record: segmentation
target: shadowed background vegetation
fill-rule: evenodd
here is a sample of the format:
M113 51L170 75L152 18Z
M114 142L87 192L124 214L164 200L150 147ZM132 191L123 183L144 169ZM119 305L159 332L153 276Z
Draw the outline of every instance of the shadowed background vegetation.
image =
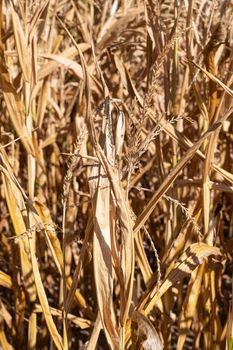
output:
M232 300L233 196L233 81L232 36L233 2L229 0L88 0L35 0L0 0L0 177L0 346L3 350L22 349L113 349L151 350L170 349L233 349Z

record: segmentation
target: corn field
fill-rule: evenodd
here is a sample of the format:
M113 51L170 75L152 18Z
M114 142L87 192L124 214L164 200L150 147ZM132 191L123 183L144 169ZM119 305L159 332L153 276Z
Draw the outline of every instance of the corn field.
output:
M0 350L74 350L162 350L233 350L232 274L233 262L233 90L233 0L0 0L0 278Z

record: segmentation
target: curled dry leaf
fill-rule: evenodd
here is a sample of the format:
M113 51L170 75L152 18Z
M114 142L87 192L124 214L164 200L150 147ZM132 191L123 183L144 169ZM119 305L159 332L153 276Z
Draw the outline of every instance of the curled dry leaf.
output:
M131 332L132 350L138 350L136 349L145 350L162 350L163 348L162 342L156 330L153 325L150 321L143 313L136 311L135 311L132 316L131 321Z
M106 334L109 343L112 349L115 349L118 345L119 339L119 335L117 331L117 326L115 314L113 306L113 284L114 270L112 256L112 250L113 240L112 233L114 229L114 207L110 191L109 181L102 167L98 166L94 166L90 176L89 185L93 200L94 226L93 249L94 272L97 295L98 306L103 328Z
M61 64L65 64L62 62L70 62L75 63L74 58L78 55L76 47L73 47L73 46L63 51L58 55L55 55L55 59L59 55L59 57L58 61L57 59L53 60L53 56L49 59L48 63L45 64L39 69L38 74L38 80L41 80L45 78L49 75L53 73ZM86 44L82 43L84 44L79 44L78 46L82 52L85 51L90 48L90 45ZM79 71L79 66L78 64L77 71L78 73Z
M156 304L159 299L165 294L168 289L178 281L189 275L194 269L202 263L204 259L211 255L221 255L220 249L216 247L210 246L204 243L197 243L191 245L180 257L171 271L162 283L159 289L157 289L157 285L152 288L145 293L140 304L138 308L140 310L144 310L146 314L150 313L150 312Z
M119 332L116 320L116 317L113 305L113 291L114 269L112 256L116 255L113 252L115 244L115 207L112 196L109 180L102 166L100 165L94 165L92 168L89 180L90 193L93 200L94 231L93 244L93 253L94 273L97 296L99 314L106 337L112 350L119 348ZM101 140L101 145L104 150L109 162L114 163L114 156L112 150L113 144L110 136L112 132L110 129L110 120L111 116L109 114L108 119L103 118L102 127L103 136Z

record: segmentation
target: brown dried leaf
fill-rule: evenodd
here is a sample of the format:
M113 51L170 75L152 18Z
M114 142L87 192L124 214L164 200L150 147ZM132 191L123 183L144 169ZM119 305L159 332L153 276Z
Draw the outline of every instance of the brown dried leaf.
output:
M14 34L18 56L23 75L25 82L30 82L31 76L31 57L27 42L21 23L18 15L15 11L11 1L11 9Z
M103 328L106 334L107 339L112 349L118 348L119 336L117 329L116 319L113 305L113 282L114 272L112 256L112 241L111 232L113 232L114 224L111 211L115 209L112 206L109 182L103 169L96 165L92 170L89 181L90 191L92 195L94 206L93 205L94 221L93 254L94 272L98 305Z
M132 316L131 321L131 328L132 336L131 334L132 344L132 350L138 350L136 349L147 350L162 350L163 346L160 338L156 330L153 325L150 321L143 313L136 311L135 311Z
M63 65L69 69L75 74L77 78L83 80L83 74L81 65L74 61L61 55L55 54L40 54L39 56L43 58L51 60L56 62L61 65ZM43 75L40 70L39 75L38 79L39 78L40 80L42 75L43 77ZM47 69L48 71L48 66Z
M2 271L0 271L0 285L6 288L7 288L11 289L12 287L12 281L11 277Z
M68 58L68 62L72 61L72 65L74 63L73 58L74 58L78 55L77 48L73 46L65 50L58 55L55 55L55 59L59 55L59 59L54 61L51 57L51 61L46 63L39 69L38 74L38 80L44 79L46 77L51 74L62 64L61 61L65 60L66 64ZM90 44L82 43L77 45L80 49L82 53L83 52L90 48ZM77 69L79 73L79 68L77 68Z
M11 217L16 235L20 239L18 240L20 255L22 272L24 284L28 294L31 302L34 302L36 298L36 292L35 283L32 271L31 262L27 252L29 248L27 241L24 237L28 234L25 223L25 217L26 209L22 195L18 188L12 180L7 170L1 167L3 185L7 203L8 207Z
M112 255L114 256L113 250L114 248L115 223L115 209L111 193L110 184L105 172L102 166L96 165L92 167L89 182L90 191L93 202L94 226L93 249L93 253L94 273L99 313L106 336L111 348L114 349L119 347L119 335L113 303L113 290L114 268ZM103 118L102 129L101 145L105 152L107 158L109 162L114 163L114 156L111 136L112 130L110 129L111 121L110 123L111 116L109 115L107 119Z
M179 280L190 274L194 269L202 263L204 259L211 255L221 255L220 249L216 247L210 246L204 243L194 243L188 248L186 250L178 260L174 267L165 279L158 290L156 285L150 290L145 293L140 304L138 308L140 310L144 310L146 314L150 313L150 312L156 304L159 299L165 294L167 290Z
M200 291L201 284L203 276L205 265L206 264L203 264L197 267L192 273L187 292L182 308L182 309L179 322L179 336L177 344L177 348L181 349L182 350L188 333L190 328L196 311L196 307Z
M153 211L156 205L161 197L170 187L179 174L179 173L192 158L194 156L198 149L206 139L220 127L223 125L221 123L226 116L224 116L220 121L212 125L204 135L200 137L200 138L186 153L179 161L175 167L174 167L170 173L165 179L151 199L143 211L137 219L134 228L134 232L137 232L144 224L150 215Z
M43 285L40 274L37 259L35 253L35 248L32 240L31 233L27 229L24 220L28 219L30 223L28 216L28 211L25 205L22 191L18 186L12 171L10 174L5 168L1 167L3 180L8 206L16 233L19 237L19 243L21 259L21 264L25 286L30 298L31 302L34 302L36 298L36 290L40 301L48 328L55 344L59 350L63 350L61 339L51 315L48 302ZM5 164L7 164L6 158L1 157ZM30 253L30 259L28 256L28 250ZM10 171L9 165L8 168Z

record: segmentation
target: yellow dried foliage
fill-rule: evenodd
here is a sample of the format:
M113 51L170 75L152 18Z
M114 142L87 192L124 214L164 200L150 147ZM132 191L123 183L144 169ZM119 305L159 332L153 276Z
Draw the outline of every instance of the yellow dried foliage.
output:
M203 349L232 349L232 318L233 180L233 135L232 21L233 5L231 0L162 1L76 0L66 1L44 0L40 1L0 0L0 180L0 348L37 350L56 349L120 350Z

